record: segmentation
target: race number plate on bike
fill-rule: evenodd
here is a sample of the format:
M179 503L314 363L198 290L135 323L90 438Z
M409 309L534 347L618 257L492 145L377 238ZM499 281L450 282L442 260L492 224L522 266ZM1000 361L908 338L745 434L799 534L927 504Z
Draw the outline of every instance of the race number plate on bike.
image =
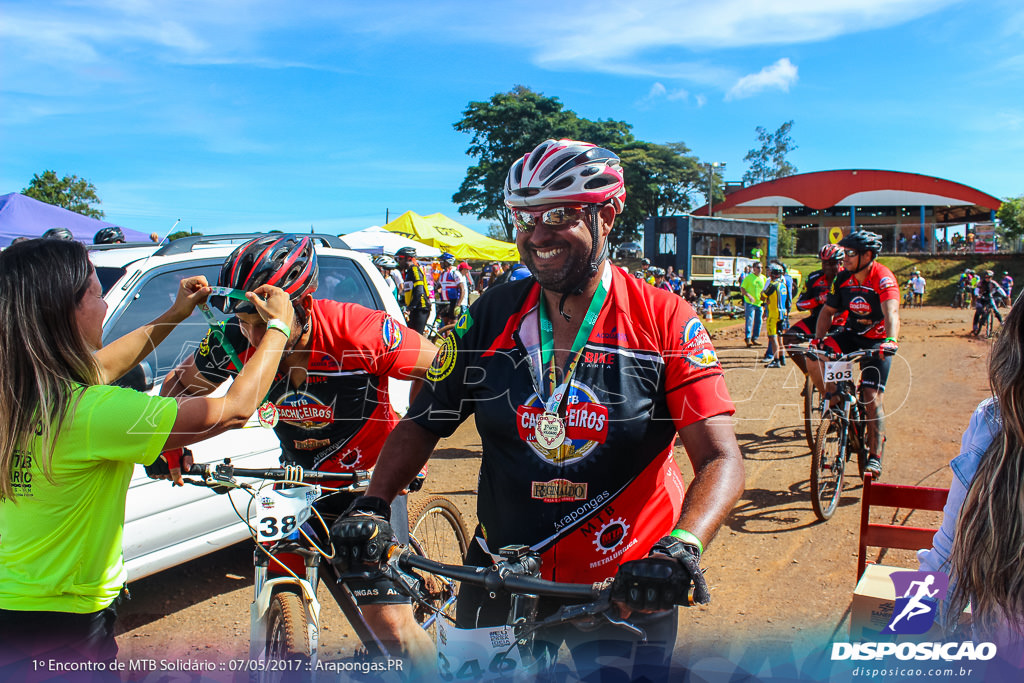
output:
M437 622L437 658L439 678L444 681L483 681L515 679L526 675L512 628L508 625L470 629L459 629L439 618Z
M321 494L320 486L302 486L293 488L277 489L263 488L256 495L257 510L255 519L257 540L262 542L282 539L296 532L301 525L310 517L312 504Z
M852 381L854 369L854 365L852 361L841 361L837 362L826 362L824 380L828 382Z

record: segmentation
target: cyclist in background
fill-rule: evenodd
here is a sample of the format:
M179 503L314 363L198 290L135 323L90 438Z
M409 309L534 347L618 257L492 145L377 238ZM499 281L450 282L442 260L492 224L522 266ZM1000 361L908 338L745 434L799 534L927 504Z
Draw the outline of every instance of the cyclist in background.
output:
M1012 292L1014 281L1007 271L1003 271L1000 285L1005 292L1008 306L1012 306Z
M382 445L398 421L390 401L389 379L422 378L436 351L434 345L387 314L352 303L313 299L318 283L318 265L312 240L307 236L273 234L259 237L242 244L224 261L217 285L247 292L267 283L278 286L290 295L296 319L267 397L273 416L269 422L280 440L282 465L298 465L304 469L339 472L373 469ZM209 394L229 378L236 376L268 329L248 303L224 296L209 296L209 304L233 316L223 328L223 338L209 331L194 354L169 373L160 390L164 396L201 396ZM417 661L433 661L433 647L415 621L409 600L395 590L387 580L348 581L370 626L394 655L400 653L400 642ZM316 502L321 514L336 516L348 506L355 494L343 491ZM404 517L404 499L396 510Z
M392 294L399 303L400 301L400 293L402 285L402 280L397 271L397 262L391 257L387 255L379 255L372 258L372 261L389 286Z
M430 314L431 299L430 294L430 285L416 258L416 249L412 247L403 247L396 252L396 260L403 277L403 284L402 289L403 295L402 302L408 321L409 328L422 335Z
M789 294L782 264L773 261L769 266L769 280L761 296L766 313L766 323L768 339L768 345L765 358L768 368L777 368L785 365L785 357L781 342L781 336L787 325L787 302L789 298Z
M819 252L821 268L809 274L804 282L799 296L795 303L797 310L809 312L807 316L790 326L783 335L783 342L785 346L795 345L814 338L818 315L823 307L832 284L837 274L842 271L842 265L844 257L843 249L836 244L826 244ZM804 355L795 352L789 356L806 376L807 367ZM845 322L846 316L845 312L838 315L833 322L833 326L840 325Z
M670 292L673 291L671 286L666 280L666 272L660 268L652 268L655 279L654 288Z
M882 238L875 233L860 230L851 233L838 243L844 250L844 271L836 276L816 324L814 345L833 354L843 354L862 349L876 349L887 355L862 359L859 363L861 371L860 386L868 420L867 424L869 457L866 468L877 478L881 476L885 438L884 391L891 364L889 356L897 351L900 325L899 308L899 287L893 272L875 260L882 245ZM819 391L834 405L834 384L824 385L821 362L808 362L809 373ZM836 314L848 312L847 320L840 330L829 332Z
M581 681L601 668L600 655L612 651L633 663L626 680L666 680L677 627L676 605L693 585L695 602L708 602L709 594L697 561L743 490L743 464L729 415L734 411L711 339L692 308L677 295L648 287L607 262L608 238L626 194L617 155L587 142L547 140L512 166L505 184L505 204L514 212L519 253L534 276L493 289L472 305L466 329L447 338L427 376L428 383L385 446L359 516L337 522L331 533L337 538L358 539L353 532L371 520L384 525L389 501L428 459L436 444L473 414L482 441L477 530L465 562L488 567L502 546L526 544L542 557L542 578L585 583L614 579L613 597L647 634L644 644L609 624L587 632L570 625L539 633L549 655L567 642ZM508 598L463 584L457 603L457 625L463 628L502 624L508 612ZM686 492L672 451L678 433L696 475ZM546 617L563 602L544 599L538 617ZM342 563L352 556L339 551Z
M442 268L439 274L438 288L442 304L438 308L438 312L441 317L442 327L454 324L461 314L463 307L468 306L468 285L464 276L455 267L455 256L446 252L441 255L440 260Z
M985 269L981 274L981 278L974 290L974 300L975 312L973 320L971 335L979 336L983 327L986 308L990 309L990 315L994 315L1002 325L1003 320L997 305L998 297L1006 297L1006 293L994 279L994 271Z
M102 228L94 234L93 244L112 244L125 243L125 238L122 229L116 226Z

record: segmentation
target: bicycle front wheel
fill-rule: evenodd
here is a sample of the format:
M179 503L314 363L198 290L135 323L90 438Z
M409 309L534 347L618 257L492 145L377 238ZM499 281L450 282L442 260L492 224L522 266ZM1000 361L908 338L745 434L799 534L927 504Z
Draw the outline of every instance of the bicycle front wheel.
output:
M435 561L457 565L461 564L468 548L469 535L459 509L451 500L437 495L410 503L409 509L410 529L410 544L416 552ZM417 622L433 636L435 632L436 619L444 615L454 618L457 583L439 576L427 574L423 577L427 605L413 604Z
M269 661L288 661L298 663L298 667L276 667L273 671L269 666L264 670L257 672L256 681L269 683L285 680L296 671L302 670L311 657L310 633L313 626L307 622L306 613L301 597L295 593L287 590L281 590L270 599L267 621L265 660Z
M832 516L837 506L842 490L845 460L843 452L845 426L841 418L833 414L823 417L818 427L814 446L812 452L810 478L810 489L813 509L820 521L827 521Z
M822 396L818 391L814 383L809 377L805 377L804 394L804 414L803 412L805 437L809 449L813 452L815 445L815 441L818 427L821 421L821 414Z

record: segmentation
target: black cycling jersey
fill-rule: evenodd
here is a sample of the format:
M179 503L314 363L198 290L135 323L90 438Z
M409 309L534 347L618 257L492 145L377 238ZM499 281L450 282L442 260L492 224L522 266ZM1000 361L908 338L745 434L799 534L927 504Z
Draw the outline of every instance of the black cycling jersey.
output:
M531 278L492 288L469 308L441 349L409 414L422 427L440 436L448 436L472 413L484 447L477 498L481 530L477 542L492 555L508 544L527 544L542 555L542 576L563 581L597 581L612 576L622 562L646 556L654 542L671 532L678 518L685 486L671 449L678 429L701 419L734 411L710 337L691 307L677 295L650 287L609 266L605 271L608 293L581 353L563 409L565 443L547 450L536 439L535 428L545 409L537 389L548 384L532 368L541 368L538 305L541 287Z

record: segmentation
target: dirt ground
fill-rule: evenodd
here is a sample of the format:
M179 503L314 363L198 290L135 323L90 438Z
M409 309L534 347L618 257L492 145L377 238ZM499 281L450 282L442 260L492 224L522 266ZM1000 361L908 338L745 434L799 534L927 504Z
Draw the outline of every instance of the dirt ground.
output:
M817 523L808 495L809 456L802 429L800 389L803 377L792 363L781 369L764 369L757 361L764 348L745 349L742 328L733 326L713 335L737 409L735 430L746 462L746 491L703 559L712 591L711 605L680 610L680 648L718 645L742 640L792 642L844 633L855 579L861 483L852 464L838 511L828 523ZM947 462L958 453L960 437L976 404L986 396L985 366L989 342L966 337L972 312L940 307L902 311L901 353L894 361L885 400L888 419L888 439L883 482L949 487L951 475ZM248 645L248 617L252 583L251 548L245 543L131 584L133 599L121 610L120 659L245 658ZM456 500L472 529L480 442L472 423L467 423L435 451L425 492L416 495L442 494ZM327 592L320 590L323 609L322 654L328 658L350 651L355 639ZM937 526L941 514L888 509L877 516L919 526ZM917 569L913 552L876 551L868 558ZM688 478L690 465L681 446L676 455Z

